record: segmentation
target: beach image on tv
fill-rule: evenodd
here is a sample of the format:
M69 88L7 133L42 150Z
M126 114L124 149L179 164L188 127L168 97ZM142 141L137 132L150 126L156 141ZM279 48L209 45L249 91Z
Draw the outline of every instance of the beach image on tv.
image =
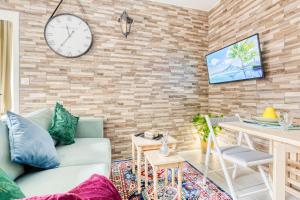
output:
M208 69L210 83L217 83L248 79L259 78L263 76L263 71L261 61L259 46L258 35L254 35L244 40L229 46L218 51L210 54L206 56Z

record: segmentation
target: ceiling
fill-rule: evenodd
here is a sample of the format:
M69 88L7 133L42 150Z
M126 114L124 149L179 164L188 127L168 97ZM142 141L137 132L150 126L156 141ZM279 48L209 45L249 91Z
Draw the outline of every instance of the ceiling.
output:
M191 8L206 11L208 11L214 7L214 5L216 5L219 0L151 0L151 1L163 3L174 5L187 8Z

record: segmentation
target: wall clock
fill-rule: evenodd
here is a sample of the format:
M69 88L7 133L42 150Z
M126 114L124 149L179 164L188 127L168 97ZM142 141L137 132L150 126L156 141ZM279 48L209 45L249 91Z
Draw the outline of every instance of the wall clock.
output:
M77 16L72 14L59 14L49 19L45 27L44 34L45 39L49 47L56 53L62 56L70 58L78 57L84 55L91 48L93 39L91 30L88 24L84 20Z

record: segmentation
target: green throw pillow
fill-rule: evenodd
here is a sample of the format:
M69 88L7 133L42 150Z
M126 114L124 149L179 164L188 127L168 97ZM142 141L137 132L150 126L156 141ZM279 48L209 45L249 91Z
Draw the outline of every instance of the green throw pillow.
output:
M24 198L25 196L20 189L8 176L1 168L0 170L0 199L3 200L8 200L15 199Z
M65 109L61 104L57 103L56 103L51 126L48 130L53 139L63 144L71 144L75 142L74 139L77 126L79 118L74 116Z

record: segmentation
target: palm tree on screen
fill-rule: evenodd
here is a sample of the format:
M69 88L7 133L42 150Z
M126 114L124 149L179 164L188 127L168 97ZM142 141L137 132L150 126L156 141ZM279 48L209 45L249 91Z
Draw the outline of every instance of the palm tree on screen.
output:
M257 55L257 53L254 48L255 44L254 42L248 42L246 39L246 41L235 44L230 48L228 56L232 59L239 59L241 63L241 66L239 66L243 71L245 78L247 78L246 75L246 68L249 67L249 62L253 60Z

